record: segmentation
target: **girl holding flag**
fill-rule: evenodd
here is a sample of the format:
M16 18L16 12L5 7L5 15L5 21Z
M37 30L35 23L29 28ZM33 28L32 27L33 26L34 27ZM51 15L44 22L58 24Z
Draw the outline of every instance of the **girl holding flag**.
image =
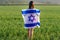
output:
M40 10L38 9L34 9L34 3L35 2L31 1L29 3L29 8L28 9L24 9L22 10L22 14L24 21L25 28L29 29L28 30L28 34L29 40L31 40L31 39L33 36L33 28L37 27L36 26L40 27L40 20L39 22Z

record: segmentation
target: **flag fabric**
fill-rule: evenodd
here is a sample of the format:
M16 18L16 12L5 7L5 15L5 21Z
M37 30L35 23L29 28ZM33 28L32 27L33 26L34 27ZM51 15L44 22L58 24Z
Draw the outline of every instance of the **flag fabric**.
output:
M34 28L38 26L39 28L40 26L40 17L39 19L40 14L40 10L38 9L23 9L22 11L22 15L24 20L24 24L25 28Z

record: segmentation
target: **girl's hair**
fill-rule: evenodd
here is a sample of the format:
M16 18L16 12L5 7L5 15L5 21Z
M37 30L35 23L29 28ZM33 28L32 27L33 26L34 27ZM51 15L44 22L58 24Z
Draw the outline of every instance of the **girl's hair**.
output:
M33 1L30 1L29 4L29 8L30 10L32 6L34 9L34 6Z

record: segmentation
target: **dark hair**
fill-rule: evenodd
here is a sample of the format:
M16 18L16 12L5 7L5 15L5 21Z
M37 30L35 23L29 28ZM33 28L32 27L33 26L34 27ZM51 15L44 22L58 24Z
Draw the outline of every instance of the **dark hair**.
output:
M33 5L33 1L30 1L29 4L29 8L30 10Z

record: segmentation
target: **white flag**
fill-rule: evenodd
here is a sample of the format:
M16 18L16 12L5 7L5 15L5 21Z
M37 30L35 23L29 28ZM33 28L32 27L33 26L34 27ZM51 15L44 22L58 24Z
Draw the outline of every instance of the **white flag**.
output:
M39 19L40 14L40 10L36 9L23 9L22 11L22 15L24 20L24 24L25 28L33 28L37 26L40 27L40 19L39 21L40 17Z

